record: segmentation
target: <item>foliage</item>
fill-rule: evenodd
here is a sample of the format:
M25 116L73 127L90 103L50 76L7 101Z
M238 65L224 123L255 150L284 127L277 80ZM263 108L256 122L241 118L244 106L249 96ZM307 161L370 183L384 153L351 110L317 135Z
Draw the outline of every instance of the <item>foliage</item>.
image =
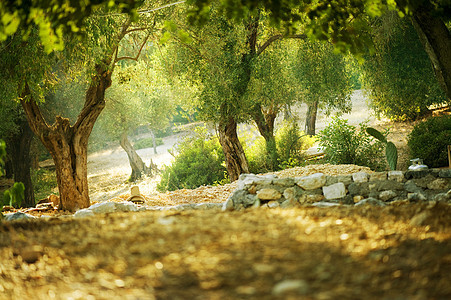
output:
M4 192L3 198L3 202L1 203L0 204L1 206L6 205L12 206L18 208L22 205L21 204L24 199L24 195L25 187L23 183L19 182L15 182L13 186L9 189Z
M223 14L230 19L241 20L245 19L249 12L264 8L267 12L272 24L278 27L283 26L289 32L293 32L300 28L304 30L310 38L317 40L332 40L336 49L343 53L350 52L360 57L368 49L374 52L372 41L368 34L369 28L367 21L368 17L373 18L381 15L386 10L396 10L400 16L411 15L426 8L430 9L434 15L449 20L450 16L451 4L449 0L413 0L409 1L401 0L364 0L342 1L338 0L322 1L305 0L301 1L287 0L280 1L266 0L250 0L246 1L228 0L220 0L218 5ZM195 4L190 10L188 16L191 23L202 25L207 21L210 15L212 0L191 0Z
M42 168L37 170L33 170L32 174L32 178L35 197L35 199L42 199L47 197L54 192L55 188L57 188L56 172Z
M219 143L217 139L208 136L206 130L197 130L195 135L186 137L181 143L176 146L177 153L174 161L171 166L167 166L164 170L161 176L161 181L156 188L160 191L169 191L186 188L189 189L196 188L202 185L209 185L219 182L223 182L226 177L226 170L224 166L224 156Z
M397 120L414 120L429 110L428 106L435 104L441 104L447 101L445 94L436 79L429 59L419 39L418 35L409 20L401 19L394 13L386 13L373 24L373 37L377 50L375 54L367 56L363 68L364 74L363 78L365 86L369 91L372 107L378 116L382 115Z
M294 74L301 89L300 100L305 103L312 103L317 100L319 108L329 112L335 109L345 113L351 110L350 96L351 92L351 85L349 75L347 71L346 62L341 54L334 52L332 44L327 43L308 41L299 41L295 59L292 67Z
M384 144L378 140L376 140L366 133L366 123L359 123L359 129L352 125L349 125L347 120L334 117L330 123L319 133L320 146L324 147L326 155L326 159L329 163L336 164L353 164L363 166L367 166L374 170L380 169L384 169L383 156L383 150ZM385 137L388 133L384 133Z
M0 176L3 176L4 174L4 168L3 170L4 164L4 160L6 156L6 146L5 142L1 139L0 140Z
M451 116L447 116L433 117L416 125L408 137L408 145L410 152L410 156L413 158L421 158L426 165L430 167L441 167L448 166L447 146L451 144Z
M278 169L286 169L304 165L304 158L301 152L309 148L313 145L315 139L304 134L299 128L296 122L290 121L292 122L284 122L276 132L275 137L278 160ZM261 136L254 141L252 146L246 149L246 156L249 161L250 173L265 173L271 171L275 171L268 165L267 156L267 149L265 141Z
M387 162L391 170L395 170L397 165L398 156L397 151L397 149L393 142L391 142L387 141L386 136L374 128L369 127L365 129L367 133L386 145L385 153Z
M40 40L48 53L54 50L62 50L64 46L63 34L74 33L80 35L84 32L85 26L84 20L91 15L93 11L98 10L100 6L113 8L118 12L128 13L136 19L136 8L144 1L140 0L99 0L77 1L55 0L26 1L16 0L0 1L0 13L2 17L0 21L0 42L15 34L18 31L23 30L26 37L33 28L39 28L39 32Z
M143 149L148 148L152 148L154 145L154 139L151 137L147 138L141 139L133 143L133 146L135 150ZM156 146L163 145L163 139L161 138L155 138L155 142Z

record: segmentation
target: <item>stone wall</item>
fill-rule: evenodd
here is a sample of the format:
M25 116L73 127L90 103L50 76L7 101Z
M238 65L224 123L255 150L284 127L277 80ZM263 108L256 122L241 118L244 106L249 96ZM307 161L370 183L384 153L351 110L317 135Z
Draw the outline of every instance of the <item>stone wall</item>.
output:
M303 205L328 206L343 204L350 205L362 205L367 203L381 206L398 201L408 201L412 202L425 201L451 201L451 169L431 169L419 171L400 171L378 172L370 174L364 172L360 172L349 175L328 176L322 173L317 173L309 176L292 178L279 178L274 175L264 175L244 174L240 176L237 188L224 204L223 210L229 210L265 206L272 208L276 207L287 208Z

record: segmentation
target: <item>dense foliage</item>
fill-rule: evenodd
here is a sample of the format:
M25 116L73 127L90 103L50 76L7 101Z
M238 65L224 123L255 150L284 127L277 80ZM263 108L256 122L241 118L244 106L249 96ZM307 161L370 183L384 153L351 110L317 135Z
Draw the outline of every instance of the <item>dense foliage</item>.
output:
M353 164L363 166L367 166L374 170L383 169L385 166L384 158L385 152L383 143L375 139L366 132L366 127L365 123L361 123L358 128L352 125L349 125L347 120L337 118L333 118L326 128L320 132L319 136L320 142L320 146L324 147L326 155L326 159L329 163L336 164Z
M441 167L448 166L448 161L447 146L451 144L451 116L447 115L447 116L434 117L427 120L416 125L408 137L408 144L410 152L410 156L413 158L421 158L426 165L430 167Z
M249 161L250 172L257 174L300 166L305 165L305 160L302 152L312 146L315 140L315 139L304 134L304 132L300 130L296 122L292 121L288 122L284 122L277 131L275 135L276 148L278 160L277 169L273 170L269 164L267 157L267 150L264 139L261 136L254 141L252 141L252 145L245 149L247 157Z
M373 33L377 52L367 57L363 66L365 86L368 90L372 108L378 115L400 120L408 119L412 120L417 118L428 111L428 107L433 104L441 104L447 101L445 94L436 79L429 59L410 21L405 19L400 19L395 13L387 13L376 22L373 27Z
M170 191L185 188L189 189L196 188L203 185L209 185L220 182L224 182L226 175L226 170L224 166L224 157L219 143L217 138L209 137L205 130L198 130L194 136L187 136L175 149L176 153L172 165L165 168L161 177L161 181L156 188L160 191Z

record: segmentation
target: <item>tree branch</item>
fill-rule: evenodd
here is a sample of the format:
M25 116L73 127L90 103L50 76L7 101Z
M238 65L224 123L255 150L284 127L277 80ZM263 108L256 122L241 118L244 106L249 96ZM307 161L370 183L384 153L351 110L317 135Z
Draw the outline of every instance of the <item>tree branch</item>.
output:
M140 47L140 48L136 56L137 57L133 57L125 56L117 58L116 56L114 63L116 63L121 60L129 59L132 60L137 61L142 51L142 50L147 42L151 33L149 32L145 38L143 42Z
M258 47L257 56L258 56L269 46L274 42L278 40L290 38L295 39L303 39L303 40L307 39L307 35L303 34L291 35L285 35L279 34L271 37L261 46Z

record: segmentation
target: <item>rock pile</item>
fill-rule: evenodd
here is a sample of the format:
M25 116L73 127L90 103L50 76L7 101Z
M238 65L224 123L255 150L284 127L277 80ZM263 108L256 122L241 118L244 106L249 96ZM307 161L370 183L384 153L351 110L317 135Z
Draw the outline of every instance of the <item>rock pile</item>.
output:
M364 172L359 172L348 175L342 175L328 176L322 173L317 173L309 176L290 178L279 178L275 175L264 175L244 174L240 176L237 188L224 204L223 210L229 210L260 206L289 208L306 204L318 206L329 206L333 203L356 205L370 204L384 206L388 202L400 200L407 200L411 202L424 201L451 201L451 169L432 169L420 171L396 171L368 173Z

